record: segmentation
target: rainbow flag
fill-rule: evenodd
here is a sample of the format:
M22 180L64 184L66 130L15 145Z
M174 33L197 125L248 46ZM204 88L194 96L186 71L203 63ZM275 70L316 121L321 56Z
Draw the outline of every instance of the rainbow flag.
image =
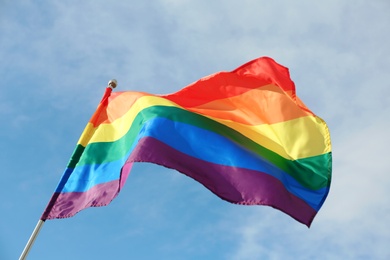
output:
M270 58L262 57L249 62L230 72L221 72L205 77L175 93L166 95L156 95L140 92L114 92L108 87L99 106L87 125L54 194L42 216L41 220L71 217L84 208L107 205L115 198L123 186L134 162L148 162L174 169L196 180L222 199L232 203L247 205L267 205L278 209L304 224L309 226L324 202L329 191L331 180L332 160L330 136L326 123L307 108L296 95L294 83L290 78L288 69Z

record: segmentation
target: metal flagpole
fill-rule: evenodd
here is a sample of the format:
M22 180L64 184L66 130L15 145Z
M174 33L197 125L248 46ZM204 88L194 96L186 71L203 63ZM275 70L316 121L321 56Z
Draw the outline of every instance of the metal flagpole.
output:
M37 224L28 241L19 259L20 260L25 260L36 238L40 230L44 223L44 222L45 221L40 219Z
M45 220L40 219L37 224L30 237L20 257L19 256L19 260L25 260L35 240L39 233L41 228L43 225L45 221ZM117 80L113 79L108 82L108 87L112 89L116 88L117 84Z

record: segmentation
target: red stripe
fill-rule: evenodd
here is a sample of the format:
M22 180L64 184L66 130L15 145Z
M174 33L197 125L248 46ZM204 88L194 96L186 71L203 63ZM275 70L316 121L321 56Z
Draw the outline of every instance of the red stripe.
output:
M293 82L290 78L289 72L287 68L277 63L271 58L263 57L251 61L243 65L231 72L220 72L201 79L190 85L175 93L162 96L184 107L190 107L199 106L217 99L221 99L239 95L247 91L271 84L275 85L279 87L295 100L295 86Z

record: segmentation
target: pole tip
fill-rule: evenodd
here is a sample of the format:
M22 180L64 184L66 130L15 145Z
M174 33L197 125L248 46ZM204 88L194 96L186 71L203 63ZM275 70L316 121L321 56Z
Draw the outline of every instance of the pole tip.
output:
M108 86L114 89L115 88L117 87L117 80L115 79L113 79L108 82Z

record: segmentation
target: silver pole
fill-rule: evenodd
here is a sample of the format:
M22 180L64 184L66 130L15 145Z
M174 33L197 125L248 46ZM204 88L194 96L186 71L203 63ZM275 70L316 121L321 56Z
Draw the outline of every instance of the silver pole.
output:
M35 240L39 233L41 228L43 225L45 221L40 219L36 225L36 226L29 239L20 257L19 256L19 260L25 260ZM113 89L117 87L117 80L115 79L113 79L108 82L108 88L109 86L112 90ZM50 204L50 201L49 202Z
M28 241L19 259L20 260L25 260L35 240L38 235L39 232L41 228L45 221L40 219L37 224Z

